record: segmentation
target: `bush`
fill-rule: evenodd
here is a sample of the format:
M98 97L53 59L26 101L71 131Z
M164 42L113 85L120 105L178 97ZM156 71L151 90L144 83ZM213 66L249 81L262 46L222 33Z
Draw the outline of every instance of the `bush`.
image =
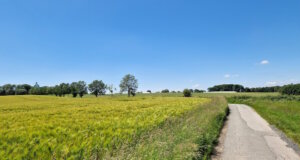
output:
M293 95L300 95L300 84L289 84L291 85L286 85L282 87L280 91L282 93L280 94Z
M184 97L191 97L192 95L191 91L188 89L184 89L183 93Z
M160 92L162 93L169 93L169 90L167 89L165 89Z

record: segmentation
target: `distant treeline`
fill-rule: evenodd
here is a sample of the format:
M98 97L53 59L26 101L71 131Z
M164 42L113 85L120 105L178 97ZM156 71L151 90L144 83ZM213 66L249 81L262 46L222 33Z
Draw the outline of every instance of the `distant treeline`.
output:
M283 94L292 95L300 95L300 84L293 84L282 86L263 87L250 88L237 84L221 84L223 85L218 85L208 88L209 93L210 92L217 91L228 91L245 92L279 92Z
M263 87L249 88L245 87L247 88L244 88L244 92L279 92L282 87L278 86L274 86L270 87Z
M78 95L81 97L89 91L87 91L88 87L84 81L80 81L78 82L74 82L70 84L68 83L62 83L58 85L52 86L42 86L41 88L37 82L34 86L27 84L16 85L14 84L6 84L2 86L0 86L0 95L29 95L27 94L36 95L49 95L64 96L68 94L72 94L74 98Z
M207 92L205 90L193 89L187 89L192 93L202 93ZM181 93L181 91L169 91L169 89L165 89L160 92L162 93Z
M14 84L6 84L2 86L0 86L0 96L7 95L29 95L27 94L36 95L49 95L64 96L68 94L72 94L73 97L77 97L78 95L81 97L89 92L97 97L97 96L102 95L103 95L108 91L112 94L116 89L113 85L109 85L105 84L102 80L94 80L94 81L87 85L86 82L82 81L75 82L69 83L61 83L57 85L53 86L44 86L40 87L37 82L34 86L27 84L16 85ZM138 83L136 78L132 75L128 74L123 77L123 78L120 83L119 88L120 86L120 92L128 92L128 96L132 95L134 96L136 92L138 87Z
M208 88L209 93L210 92L219 91L233 91L240 92L244 92L245 89L244 88L242 85L234 84L224 84L220 85L216 85L212 87Z

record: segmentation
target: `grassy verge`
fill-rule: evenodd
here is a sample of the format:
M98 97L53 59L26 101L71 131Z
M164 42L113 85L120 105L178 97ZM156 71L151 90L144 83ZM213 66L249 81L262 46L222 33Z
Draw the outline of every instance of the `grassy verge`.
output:
M269 96L265 97L245 96L232 96L234 97L229 97L227 98L230 103L233 103L246 104L253 107L259 114L267 120L270 124L275 126L284 132L288 137L292 139L300 146L300 97L286 96Z
M186 113L179 118L173 118L169 119L164 123L158 127L143 135L134 143L128 145L124 145L121 150L115 153L115 158L128 159L209 159L212 151L217 142L218 136L223 125L223 122L228 112L227 103L223 97L213 97L211 103L203 105L199 105L197 108Z

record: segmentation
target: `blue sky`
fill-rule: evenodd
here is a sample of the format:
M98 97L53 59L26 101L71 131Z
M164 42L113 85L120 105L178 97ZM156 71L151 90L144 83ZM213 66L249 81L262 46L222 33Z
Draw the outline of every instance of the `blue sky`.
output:
M201 1L197 0L179 0L175 1L169 0L132 0L124 1L120 0L106 1L52 0L20 1L0 0L0 85L8 83L26 83L33 84L37 82L41 85L53 85L58 83L84 80L88 83L95 79L100 79L107 83L117 86L124 75L128 73L134 74L139 80L139 89L144 91L148 89L155 91L167 88L171 90L181 90L185 88L193 88L206 89L212 85L226 83L237 83L251 87L271 85L280 85L288 83L297 83L300 79L300 0L283 1L271 0L230 0L226 1L218 0Z

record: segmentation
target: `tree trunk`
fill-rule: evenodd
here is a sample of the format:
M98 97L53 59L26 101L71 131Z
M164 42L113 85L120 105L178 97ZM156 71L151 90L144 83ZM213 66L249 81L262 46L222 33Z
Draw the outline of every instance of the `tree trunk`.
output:
M128 90L128 97L130 97L130 94L131 90L129 88Z

